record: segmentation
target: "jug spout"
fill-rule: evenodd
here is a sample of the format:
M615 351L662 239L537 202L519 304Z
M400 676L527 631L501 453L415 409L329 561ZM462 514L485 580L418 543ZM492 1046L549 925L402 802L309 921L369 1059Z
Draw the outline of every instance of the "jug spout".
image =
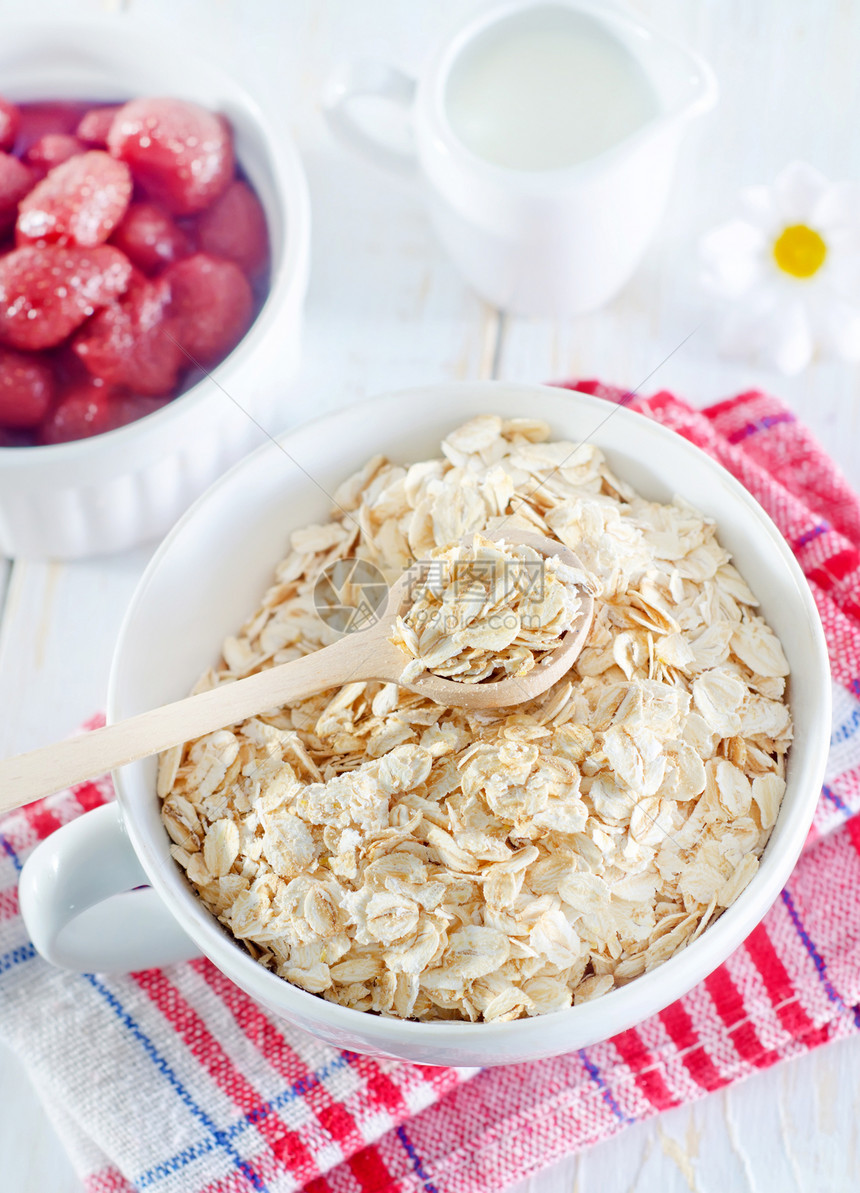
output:
M703 58L672 37L654 29L613 5L607 6L606 0L557 0L569 8L578 10L600 23L630 52L645 72L656 95L659 112L656 122L685 122L712 109L718 97L718 86L713 70Z
M713 70L704 59L675 40L639 27L639 59L645 69L656 92L663 118L670 121L686 121L707 112L713 108L718 97L718 86Z

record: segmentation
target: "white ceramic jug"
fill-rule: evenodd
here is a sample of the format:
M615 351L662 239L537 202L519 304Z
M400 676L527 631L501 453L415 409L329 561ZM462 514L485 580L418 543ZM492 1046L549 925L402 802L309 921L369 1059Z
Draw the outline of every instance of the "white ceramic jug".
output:
M659 222L668 195L678 146L690 120L714 106L717 85L707 64L686 49L598 0L514 0L477 16L432 56L416 81L394 66L360 60L337 70L325 90L324 105L332 131L381 166L421 179L438 237L459 269L480 295L495 306L518 313L563 316L595 309L613 297L635 270ZM477 95L486 72L501 69L499 52L523 67L515 74L525 109L555 69L564 95L563 46L567 38L575 52L581 88L593 87L596 102L579 129L597 143L597 151L583 156L573 151L568 164L557 164L550 155L535 168L518 168L493 155L482 155L458 133L457 90L465 71ZM383 97L408 113L414 146L411 151L398 150L357 121L353 100L368 96ZM612 141L611 118L632 94L620 95L626 76L616 68L625 61L649 95L627 127ZM517 122L518 110L507 103L500 133ZM550 108L551 125L560 127L571 113ZM527 133L520 129L520 152ZM540 54L547 58L543 74Z

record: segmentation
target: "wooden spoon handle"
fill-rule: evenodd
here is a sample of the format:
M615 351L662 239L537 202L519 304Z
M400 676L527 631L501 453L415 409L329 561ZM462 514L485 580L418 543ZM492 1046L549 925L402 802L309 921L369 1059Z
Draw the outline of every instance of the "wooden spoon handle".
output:
M364 649L357 636L350 635L323 650L219 687L143 713L121 722L0 762L0 814L58 790L136 760L290 702L353 680L369 677L374 671L372 652Z

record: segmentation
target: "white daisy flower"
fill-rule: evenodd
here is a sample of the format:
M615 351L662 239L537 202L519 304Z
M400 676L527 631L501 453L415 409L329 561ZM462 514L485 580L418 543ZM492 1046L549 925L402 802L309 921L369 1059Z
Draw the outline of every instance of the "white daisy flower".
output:
M701 242L705 287L726 301L719 344L727 354L751 358L762 364L773 365L786 374L796 374L806 367L816 352L830 353L852 360L860 360L860 186L853 183L831 183L817 171L804 163L793 163L782 172L771 187L755 185L740 194L743 215L709 232Z

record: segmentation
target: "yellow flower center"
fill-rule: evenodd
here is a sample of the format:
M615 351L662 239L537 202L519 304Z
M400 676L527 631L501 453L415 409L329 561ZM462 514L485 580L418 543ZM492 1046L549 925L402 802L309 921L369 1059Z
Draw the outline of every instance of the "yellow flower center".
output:
M827 246L819 233L804 224L797 224L786 227L775 242L773 248L773 255L777 265L784 272L796 278L804 279L813 276L824 263L827 253Z

